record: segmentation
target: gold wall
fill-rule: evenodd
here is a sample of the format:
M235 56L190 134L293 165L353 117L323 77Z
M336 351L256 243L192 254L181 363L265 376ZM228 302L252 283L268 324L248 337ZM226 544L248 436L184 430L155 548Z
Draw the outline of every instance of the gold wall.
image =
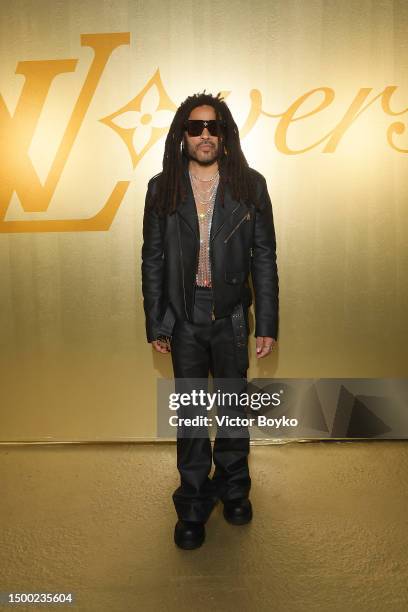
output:
M252 334L250 377L405 377L408 361L407 136L405 129L408 112L408 5L403 1L226 2L134 2L115 0L2 0L0 7L0 278L1 440L77 440L148 439L156 437L156 378L172 376L170 356L155 354L145 340L140 271L141 227L147 179L160 171L165 134L175 109L186 96L198 91L224 92L241 132L243 149L250 164L265 175L274 207L280 281L281 321L278 351L257 364Z

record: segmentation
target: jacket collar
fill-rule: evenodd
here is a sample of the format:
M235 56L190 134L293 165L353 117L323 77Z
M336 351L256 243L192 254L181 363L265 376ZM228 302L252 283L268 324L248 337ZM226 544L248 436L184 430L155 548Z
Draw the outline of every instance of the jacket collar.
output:
M184 177L187 189L187 195L186 200L178 205L177 212L181 215L195 235L199 240L199 226L196 206L188 169L188 159L183 155ZM211 226L210 239L212 241L231 214L242 205L231 197L229 185L225 185L224 208L221 204L220 199L220 189L217 190Z

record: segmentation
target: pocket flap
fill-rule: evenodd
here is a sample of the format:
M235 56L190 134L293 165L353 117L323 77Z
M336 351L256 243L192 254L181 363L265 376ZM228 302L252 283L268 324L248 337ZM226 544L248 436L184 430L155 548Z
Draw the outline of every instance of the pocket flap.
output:
M159 328L159 333L164 335L171 336L174 326L176 320L176 316L170 303L167 307Z

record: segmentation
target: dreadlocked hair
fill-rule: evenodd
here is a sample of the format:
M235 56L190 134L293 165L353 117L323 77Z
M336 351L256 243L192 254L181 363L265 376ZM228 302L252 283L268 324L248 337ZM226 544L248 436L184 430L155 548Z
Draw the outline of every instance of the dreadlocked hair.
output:
M208 105L214 108L218 122L218 153L217 158L219 173L220 203L224 205L225 186L229 184L232 196L235 200L240 201L248 205L251 201L255 201L255 189L248 163L241 148L239 132L231 113L220 92L215 96L204 91L185 98L178 108L171 124L166 139L163 160L163 168L157 188L151 204L160 215L171 214L176 210L178 204L186 199L187 189L184 178L184 164L187 156L183 145L185 122L194 108L203 105Z

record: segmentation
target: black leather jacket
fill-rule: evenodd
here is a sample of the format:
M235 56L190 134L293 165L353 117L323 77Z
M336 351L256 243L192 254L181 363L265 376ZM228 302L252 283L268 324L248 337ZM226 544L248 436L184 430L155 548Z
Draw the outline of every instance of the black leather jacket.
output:
M249 283L250 274L255 295L255 336L278 337L278 277L276 259L276 246L272 207L265 179L258 171L251 169L255 177L257 196L261 205L259 209L234 200L227 185L225 191L223 208L217 193L212 220L210 238L210 251L214 307L213 314L216 318L229 316L240 301L248 307L252 302L252 293ZM146 335L149 343L163 333L170 335L176 318L192 321L196 274L199 251L199 228L195 202L188 173L188 165L184 164L184 172L188 191L187 200L179 205L175 213L161 217L149 206L151 196L157 186L159 174L150 179L147 190L143 223L142 270L142 282L143 302L146 320Z

